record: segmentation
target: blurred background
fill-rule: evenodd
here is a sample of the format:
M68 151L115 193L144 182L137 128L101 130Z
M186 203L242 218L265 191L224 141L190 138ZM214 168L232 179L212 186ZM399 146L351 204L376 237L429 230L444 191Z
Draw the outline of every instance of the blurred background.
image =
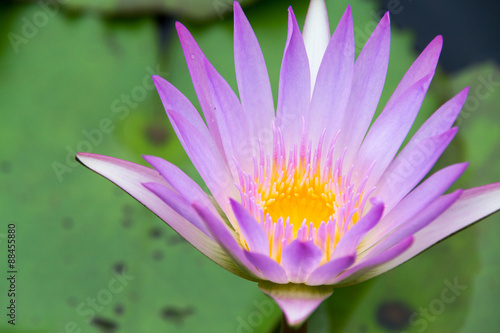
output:
M178 165L201 184L200 178L176 139L150 78L157 73L175 85L199 107L174 27L176 19L186 24L216 68L236 89L232 45L232 0L121 0L2 1L0 7L0 91L1 128L0 181L1 186L0 217L0 306L1 310L0 332L34 333L189 332L277 332L281 311L252 283L232 275L205 258L154 215L114 185L75 162L74 155L80 151L97 153L144 164L140 154L158 155ZM459 133L434 169L453 163L470 160L470 167L454 187L467 188L500 181L500 113L499 28L500 6L498 1L327 0L332 32L348 3L352 5L358 54L383 12L391 10L392 32L391 57L387 82L381 102L382 107L418 53L438 34L444 35L444 48L439 68L412 132L439 106L468 85L472 90L458 121ZM356 286L339 289L312 315L309 332L493 332L500 327L500 241L500 215L495 215L437 245L407 263L379 277ZM302 27L308 5L307 0L240 0L264 51L275 97L277 93L279 68L286 37L287 6L292 5ZM15 327L7 323L7 224L17 225L17 314Z

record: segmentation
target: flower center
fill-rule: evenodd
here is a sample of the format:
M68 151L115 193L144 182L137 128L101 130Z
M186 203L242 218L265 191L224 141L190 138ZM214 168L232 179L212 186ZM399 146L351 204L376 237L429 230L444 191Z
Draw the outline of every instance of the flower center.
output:
M260 198L261 202L257 204L263 209L264 215L269 215L273 221L277 221L279 218L288 219L290 224L293 225L293 234L296 236L299 229L302 225L312 223L314 228L318 228L322 222L327 223L333 216L335 212L335 195L328 186L328 182L322 181L319 174L311 176L307 175L300 175L299 172L296 172L289 178L276 179L271 185L269 189L260 192Z
M367 178L358 183L352 179L353 166L345 174L342 169L343 155L334 160L334 139L324 153L322 147L322 137L313 151L311 142L305 144L305 134L299 148L295 147L286 154L283 140L279 133L275 132L272 154L267 155L261 151L260 156L255 156L253 174L246 173L239 169L239 189L242 203L256 219L268 236L271 258L280 263L282 249L294 240L313 241L324 253L323 262L329 260L340 239L362 216L365 204L373 189L365 191ZM246 241L240 232L241 243L246 245Z

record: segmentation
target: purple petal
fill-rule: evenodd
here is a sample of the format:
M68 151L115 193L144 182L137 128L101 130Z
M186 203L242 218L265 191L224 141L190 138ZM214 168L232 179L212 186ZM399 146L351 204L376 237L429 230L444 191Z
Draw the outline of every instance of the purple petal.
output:
M341 238L336 247L330 260L334 260L343 257L356 254L357 248L361 240L381 219L384 209L384 203L377 198L371 198L372 207L371 210L364 216Z
M423 209L429 205L446 191L466 169L468 163L462 163L449 166L436 172L410 193L386 215L382 219L379 224L374 227L368 234L363 241L362 250L376 243L393 230L413 217Z
M212 99L212 103L213 111L221 138L226 158L232 174L236 180L238 176L238 171L234 160L236 159L240 168L247 173L253 171L253 159L252 161L253 152L257 150L253 148L248 126L244 112L237 97L229 85L219 73L205 60L209 89Z
M356 259L356 255L352 255L343 257L332 260L322 265L312 272L306 283L308 285L314 286L321 285L325 285L329 284L329 282L334 280L341 272L348 268L354 263Z
M197 96L210 132L217 147L223 152L223 148L212 105L212 101L209 89L207 75L205 69L205 65L206 57L188 30L180 22L176 22L176 27L188 67Z
M354 64L354 38L352 16L350 6L348 6L335 31L329 43L320 66L311 101L310 110L310 134L315 145L326 128L324 141L329 143L341 127L351 88Z
M260 289L275 300L282 310L289 325L293 327L299 327L319 305L321 302L332 294L333 290L332 286L309 286L301 284L276 284L264 281L259 282Z
M414 246L401 256L383 265L380 269L386 271L393 268L410 259L436 243L477 221L500 210L500 183L496 183L465 190L460 197L453 205L430 224L416 233Z
M444 133L426 139L415 145L407 146L400 152L396 158L385 171L380 180L374 195L386 198L385 202L388 210L390 210L420 182L431 169L457 133L458 128L452 128Z
M236 240L233 234L223 221L214 215L205 207L198 205L196 202L192 204L194 208L205 223L210 232L231 259L253 280L262 279L262 276L252 263L248 261L243 250Z
M463 191L462 190L458 190L450 194L440 197L421 211L413 218L396 229L385 238L370 249L364 251L368 253L363 259L363 261L377 255L402 241L404 239L414 234L425 227L437 218L458 200Z
M309 61L312 89L316 81L317 74L331 35L330 34L329 22L327 9L324 0L314 0L310 2L303 30L303 37Z
M191 223L189 223L153 193L145 188L142 184L152 182L168 187L168 183L153 169L133 163L110 157L86 153L78 153L77 157L80 162L89 168L113 182L139 201L174 229L178 233L201 252L216 263L234 274L241 276L246 276L246 274L234 264L221 248L212 238L207 236L200 230Z
M150 182L148 183L142 183L145 187L156 195L171 208L176 212L203 232L208 236L211 237L211 235L205 225L191 205L191 202L187 200L183 197L178 194L173 190L163 185L156 183ZM211 207L211 210L214 210L212 203L206 208Z
M450 129L455 121L466 100L470 88L466 88L440 107L419 129L404 148L407 149L411 149L426 139L442 134Z
M388 103L389 105L392 100L399 99L400 95L401 95L412 86L423 78L434 73L441 51L443 42L443 38L439 35L434 38L410 67L398 85Z
M376 120L370 129L359 151L357 165L359 165L359 172L362 176L369 169L374 161L376 161L375 167L373 168L367 188L371 188L375 184L395 155L412 125L419 110L433 76L442 46L442 37L438 36L431 42L412 65L407 72L392 95L381 114Z
M269 244L269 240L265 232L262 227L254 218L248 211L245 207L244 207L238 202L230 198L230 203L234 213L239 225L242 235L246 242L251 252L254 252L269 256L270 255Z
M346 153L345 161L347 165L351 164L353 156L358 150L371 122L376 109L378 105L386 77L389 59L390 49L390 23L389 14L386 13L364 46L354 65L354 70L351 91L338 144L338 149L342 150L346 147L349 147Z
M150 165L154 167L173 189L183 197L190 202L197 201L200 205L211 208L213 213L216 214L217 212L207 194L203 191L199 185L184 173L181 169L169 162L161 158L154 156L142 156Z
M292 149L294 144L298 144L302 133L302 119L307 120L307 113L311 94L310 81L310 74L308 60L304 42L293 11L290 6L289 12L288 35L281 68L279 83L279 95L277 107L277 126L281 128L288 149Z
M275 261L268 256L262 254L245 251L245 254L248 259L263 275L265 279L275 283L284 284L288 282L287 276L285 270Z
M396 99L391 99L387 104L382 112L370 129L358 153L355 164L360 175L364 175L370 168L374 162L376 162L372 170L367 184L367 188L372 188L379 179L389 164L393 159L411 127L421 106L431 80L433 75L428 75L416 83L403 93Z
M165 109L166 110L174 110L182 115L206 140L213 141L213 140L203 120L193 105L180 91L167 81L159 76L154 75L153 80ZM182 137L178 139L183 143Z
M383 264L403 255L412 245L414 242L414 236L409 236L398 244L376 256L357 265L349 269L337 277L333 282L339 286L349 286L366 280L381 274L387 270L383 270Z
M263 55L257 39L253 30L243 12L239 3L234 1L234 51L236 75L241 102L249 124L253 139L261 137L261 131L266 130L272 131L272 124L275 118L274 105L268 73Z
M169 116L178 136L182 139L183 145L188 155L207 185L210 191L225 212L231 220L232 212L227 202L227 198L232 197L238 197L239 195L234 185L234 181L229 170L224 158L223 158L212 140L207 141L205 137L183 117L175 111L167 110Z
M284 268L287 274L289 281L293 283L304 283L312 272L317 268L323 256L322 251L311 241L303 242L296 239L286 246L283 249L281 260L281 264Z

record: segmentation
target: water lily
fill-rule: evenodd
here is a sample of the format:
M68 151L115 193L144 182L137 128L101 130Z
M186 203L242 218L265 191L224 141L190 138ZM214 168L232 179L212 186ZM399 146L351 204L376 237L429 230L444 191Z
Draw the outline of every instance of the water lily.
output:
M238 2L234 2L234 55L239 98L207 59L187 29L178 22L176 26L205 121L187 98L170 83L158 76L153 78L168 116L181 143L209 189L211 196L176 166L158 157L143 156L152 168L109 157L85 153L76 155L80 162L118 185L150 209L206 256L230 272L258 283L261 290L273 298L282 309L290 326L300 326L323 300L332 294L334 288L359 283L398 266L449 235L500 209L500 183L444 194L467 167L466 163L455 164L436 172L422 181L458 131L453 124L465 101L468 89L462 91L436 111L420 128L402 150L399 150L418 112L433 76L442 46L442 37L436 37L410 67L380 114L370 127L384 85L388 64L390 44L389 14L384 16L355 61L353 25L351 11L348 7L331 37L324 0L312 0L302 34L291 7L288 12L288 34L281 69L276 113L265 61L256 37Z

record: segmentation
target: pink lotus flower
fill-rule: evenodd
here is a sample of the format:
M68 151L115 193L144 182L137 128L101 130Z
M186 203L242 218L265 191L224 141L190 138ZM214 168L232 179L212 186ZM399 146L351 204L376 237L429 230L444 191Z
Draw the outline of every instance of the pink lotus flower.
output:
M335 288L361 282L398 266L449 235L500 209L500 183L443 194L465 170L467 163L456 164L440 170L421 182L458 131L452 126L467 96L467 88L437 110L420 128L405 147L397 154L418 112L434 73L442 45L440 35L433 40L408 70L380 115L369 128L383 88L389 59L390 27L388 13L384 16L355 61L353 26L350 7L346 11L331 38L324 0L312 0L302 35L290 7L287 40L282 63L276 114L264 58L255 35L238 2L234 3L234 52L239 98L206 58L187 29L177 22L177 29L189 69L205 118L206 124L188 99L168 82L157 76L153 78L169 118L184 148L208 187L215 201L177 167L159 157L147 156L143 157L154 169L110 157L81 153L76 156L85 165L118 185L150 209L206 256L230 272L258 283L261 290L272 297L282 309L290 325L299 326Z

